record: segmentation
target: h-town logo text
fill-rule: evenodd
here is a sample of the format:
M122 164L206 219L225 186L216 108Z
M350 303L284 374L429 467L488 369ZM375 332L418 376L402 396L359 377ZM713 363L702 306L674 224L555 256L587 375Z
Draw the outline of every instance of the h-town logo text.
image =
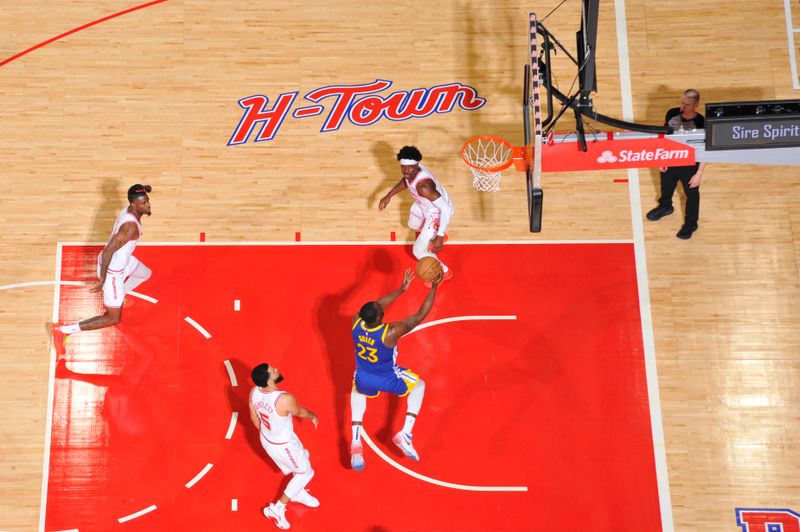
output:
M378 79L370 83L354 85L331 85L310 91L302 98L312 104L294 108L291 116L297 120L327 113L320 129L322 133L338 130L346 120L357 126L368 126L384 118L395 121L426 117L434 113L449 113L458 105L462 110L473 111L479 109L486 103L486 99L479 97L475 88L459 83L450 83L427 88L418 88L407 91L396 91L384 96L377 94L392 86L392 81ZM255 129L261 126L252 141L259 142L274 139L297 98L298 92L287 92L279 95L269 108L269 97L258 94L239 99L238 104L244 112L229 141L228 146L247 143ZM328 106L322 105L323 100Z
M627 150L622 150L617 154L610 150L604 150L596 160L601 164L607 163L649 161L662 161L681 160L689 157L689 149L671 149L655 148L657 149Z

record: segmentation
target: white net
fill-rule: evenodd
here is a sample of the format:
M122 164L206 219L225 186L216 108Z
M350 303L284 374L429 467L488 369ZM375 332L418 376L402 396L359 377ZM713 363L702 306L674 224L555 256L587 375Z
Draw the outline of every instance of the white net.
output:
M494 137L479 137L467 143L463 148L462 156L473 174L473 187L479 191L490 192L499 191L502 170L510 166L512 154L512 147L505 140Z

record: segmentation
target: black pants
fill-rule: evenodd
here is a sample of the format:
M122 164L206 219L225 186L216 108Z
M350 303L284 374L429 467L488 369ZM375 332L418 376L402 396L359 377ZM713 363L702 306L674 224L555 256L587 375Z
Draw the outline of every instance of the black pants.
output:
M674 167L660 173L661 191L661 196L659 200L659 206L664 207L672 207L672 200L674 192L678 182L680 181L682 185L687 198L686 204L685 219L685 224L697 224L699 216L699 204L700 200L699 187L689 188L689 180L696 174L696 167Z

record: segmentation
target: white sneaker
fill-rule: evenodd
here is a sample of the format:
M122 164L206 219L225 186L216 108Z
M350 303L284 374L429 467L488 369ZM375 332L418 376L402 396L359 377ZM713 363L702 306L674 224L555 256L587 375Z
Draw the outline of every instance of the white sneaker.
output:
M301 493L291 501L296 502L312 508L320 507L320 503L318 499L312 496L308 491L304 489Z
M363 447L360 443L351 445L351 466L354 471L358 472L364 469L365 465L363 454Z
M280 529L284 529L285 530L290 528L290 524L286 518L285 513L285 508L279 511L274 504L273 502L267 506L263 508L262 512L264 516L273 521L276 526Z
M405 433L401 431L396 434L392 439L393 443L401 449L405 455L415 461L419 461L419 456L417 452L414 448L412 444L412 436Z

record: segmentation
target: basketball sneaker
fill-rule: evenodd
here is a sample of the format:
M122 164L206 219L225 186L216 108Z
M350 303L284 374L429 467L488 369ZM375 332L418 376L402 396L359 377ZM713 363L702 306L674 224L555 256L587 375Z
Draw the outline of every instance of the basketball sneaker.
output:
M293 502L297 502L306 506L313 508L319 507L320 503L318 499L312 496L308 491L304 489L300 494L293 499L292 498Z
M394 436L392 440L395 445L402 450L405 455L415 461L419 461L419 456L417 452L414 448L412 444L412 435L406 434L402 431Z
M68 340L69 336L61 331L59 323L52 323L50 327L51 334L56 353L59 356L64 356L66 353L66 344Z
M449 280L453 278L452 268L449 268L447 272L444 273L442 280L440 284ZM423 284L428 288L432 287L432 282L427 281Z
M364 469L365 465L363 454L363 447L360 443L351 445L351 466L354 471L358 472Z
M276 526L280 529L289 529L291 525L286 518L285 513L285 508L280 510L273 504L275 503L271 503L262 509L262 512L265 517L273 521Z

